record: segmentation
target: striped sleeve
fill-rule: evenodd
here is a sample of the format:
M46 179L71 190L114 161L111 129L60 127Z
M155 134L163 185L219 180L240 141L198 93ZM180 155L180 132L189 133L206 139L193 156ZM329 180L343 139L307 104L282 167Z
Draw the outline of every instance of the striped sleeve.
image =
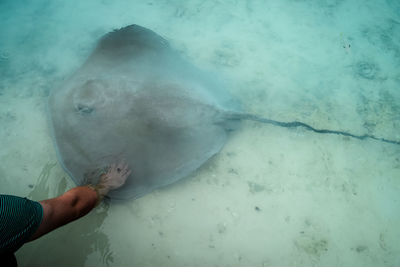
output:
M19 249L35 232L41 223L43 215L43 210L41 204L38 202L32 201L25 198L7 195L0 195L0 254L12 253Z

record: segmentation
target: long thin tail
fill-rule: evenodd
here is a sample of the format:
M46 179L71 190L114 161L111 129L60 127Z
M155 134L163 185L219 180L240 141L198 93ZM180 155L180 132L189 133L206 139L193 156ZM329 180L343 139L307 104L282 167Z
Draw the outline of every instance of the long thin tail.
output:
M265 118L260 117L256 115L241 113L231 113L229 117L234 120L249 120L258 122L265 123L277 126L289 128L303 127L307 130L312 131L317 133L328 134L333 134L351 137L356 139L363 140L368 138L387 143L398 145L400 145L400 141L393 140L377 137L373 135L366 134L362 135L356 135L348 132L324 129L317 129L305 123L297 121L287 122L282 122Z

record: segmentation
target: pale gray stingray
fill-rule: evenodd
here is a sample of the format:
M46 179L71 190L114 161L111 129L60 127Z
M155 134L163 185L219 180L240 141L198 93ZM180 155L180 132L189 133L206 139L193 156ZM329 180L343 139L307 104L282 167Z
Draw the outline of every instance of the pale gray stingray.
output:
M100 40L96 48L80 69L59 88L52 92L49 99L49 111L52 123L53 135L60 161L65 169L79 185L89 182L94 182L103 168L118 160L125 159L132 168L132 173L123 187L109 193L110 197L120 199L135 198L187 176L220 150L226 141L228 133L240 119L246 119L286 127L300 127L319 133L337 134L362 139L369 138L396 144L400 143L370 135L354 135L346 132L316 129L302 122L281 122L241 113L238 106L219 81L211 75L198 69L189 63L170 47L167 41L152 31L135 24L107 34Z
M77 184L82 184L96 176L103 167L124 158L132 168L132 173L123 187L110 193L111 198L135 198L155 189L172 183L190 174L221 149L227 139L227 127L233 127L224 117L235 103L215 78L193 66L180 57L178 53L171 49L167 41L152 31L135 24L107 34L100 40L96 48L80 69L59 88L52 92L49 101L49 110L53 127L53 134L60 161Z

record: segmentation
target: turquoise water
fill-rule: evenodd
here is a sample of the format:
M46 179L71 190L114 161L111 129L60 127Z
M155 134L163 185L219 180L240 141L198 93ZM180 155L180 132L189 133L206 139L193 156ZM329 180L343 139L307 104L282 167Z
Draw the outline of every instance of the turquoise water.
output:
M396 1L307 0L263 1L216 0L196 1L2 1L0 5L0 160L0 192L41 200L61 194L75 185L57 161L47 121L46 104L48 93L58 86L84 62L100 37L111 30L135 23L151 29L163 36L185 57L199 67L214 70L226 78L232 86L229 91L242 102L245 109L251 113L281 121L302 121L314 127L350 132L359 135L368 134L392 140L400 141L400 4ZM131 201L103 204L86 217L23 247L16 255L21 266L400 266L400 229L400 146L367 139L361 140L342 136L319 134L300 129L288 129L246 121L229 139L222 151L184 181Z

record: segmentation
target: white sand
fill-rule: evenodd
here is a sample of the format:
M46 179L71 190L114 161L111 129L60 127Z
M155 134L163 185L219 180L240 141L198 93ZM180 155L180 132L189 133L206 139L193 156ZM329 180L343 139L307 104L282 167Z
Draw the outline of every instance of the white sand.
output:
M319 128L349 131L356 134L367 133L400 141L400 70L400 6L393 1L307 0L265 1L216 0L196 1L102 1L42 1L0 4L0 52L4 55L0 60L0 161L0 193L13 194L39 200L55 196L74 186L70 179L57 162L46 119L46 95L85 60L99 37L111 30L134 23L148 27L169 39L172 45L198 66L216 70L227 77L232 84L231 92L241 100L249 112L282 121L300 120ZM239 130L233 133L223 150L187 179L133 201L103 205L84 218L23 247L16 255L21 266L364 266L400 266L400 193L400 146L369 140L362 141L338 136L317 134L300 129L285 129L246 121Z

